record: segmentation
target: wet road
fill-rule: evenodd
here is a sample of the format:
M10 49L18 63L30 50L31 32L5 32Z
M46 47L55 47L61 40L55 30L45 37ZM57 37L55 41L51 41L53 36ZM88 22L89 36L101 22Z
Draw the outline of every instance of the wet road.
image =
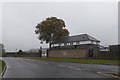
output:
M116 76L110 75L105 73L111 73L118 72L118 66L110 65L105 65L89 64L72 63L58 62L42 61L33 60L29 59L15 58L4 58L5 61L7 65L7 68L3 77L4 78L116 78Z

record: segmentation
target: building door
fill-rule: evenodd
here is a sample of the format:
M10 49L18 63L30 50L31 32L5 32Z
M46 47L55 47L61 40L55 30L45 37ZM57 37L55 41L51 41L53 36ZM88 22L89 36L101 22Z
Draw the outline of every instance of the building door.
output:
M93 58L93 49L90 49L88 54L89 56L89 58Z

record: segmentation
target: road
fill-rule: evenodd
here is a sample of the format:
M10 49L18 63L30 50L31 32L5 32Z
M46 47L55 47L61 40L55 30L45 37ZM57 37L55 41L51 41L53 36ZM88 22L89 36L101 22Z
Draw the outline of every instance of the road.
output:
M111 73L118 72L118 66L109 65L105 65L89 64L72 63L60 62L56 62L44 61L40 61L28 59L18 58L4 58L5 61L7 65L7 68L5 73L3 77L4 78L115 78L117 77L109 74L105 74L107 73Z

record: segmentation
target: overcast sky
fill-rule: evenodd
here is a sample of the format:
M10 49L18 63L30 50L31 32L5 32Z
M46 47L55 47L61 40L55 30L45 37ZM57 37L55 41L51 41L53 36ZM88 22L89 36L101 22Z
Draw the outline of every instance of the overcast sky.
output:
M13 2L4 2L6 3L2 3L2 43L4 44L6 51L14 51L17 49L27 50L35 48L39 48L40 44L39 45L40 41L37 39L37 35L34 32L35 28L35 24L36 25L43 20L44 20L48 17L54 16L56 17L64 20L68 29L70 33L70 35L78 35L83 33L88 34L92 36L101 41L101 45L110 45L117 44L118 42L118 3L116 2L72 2L48 2L30 2L32 3L26 2L17 2L19 3ZM47 45L43 44L42 47L47 47Z

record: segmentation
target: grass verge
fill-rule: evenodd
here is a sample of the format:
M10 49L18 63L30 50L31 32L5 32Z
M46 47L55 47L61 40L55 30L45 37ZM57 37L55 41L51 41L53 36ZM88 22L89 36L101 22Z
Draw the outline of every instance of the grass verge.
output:
M95 64L103 64L116 65L120 65L119 61L120 61L120 60L108 60L96 59L80 59L66 58L31 58L34 60L39 60L52 61L63 62L67 62L78 63L82 63Z
M0 74L1 76L3 72L5 67L5 62L1 60L0 61Z

